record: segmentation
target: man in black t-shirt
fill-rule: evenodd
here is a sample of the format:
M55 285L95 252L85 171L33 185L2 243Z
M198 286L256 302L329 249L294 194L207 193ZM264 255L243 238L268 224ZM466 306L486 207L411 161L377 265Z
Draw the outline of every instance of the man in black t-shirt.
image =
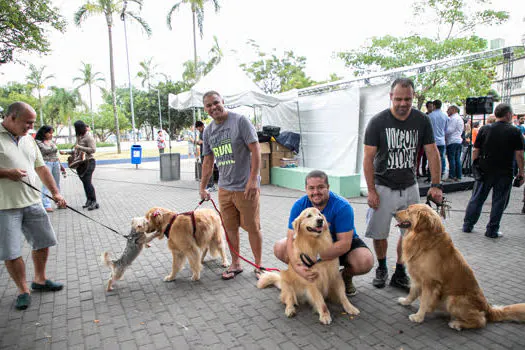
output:
M410 205L419 202L419 191L416 179L416 160L418 149L423 146L429 163L432 183L429 193L438 204L442 201L441 178L441 163L439 153L435 143L431 122L428 116L412 108L414 92L414 84L410 79L401 78L394 80L390 93L391 107L379 113L371 119L367 126L365 137L365 145L363 167L368 189L368 205L366 237L374 239L374 247L379 264L373 284L376 288L383 288L388 278L388 269L386 263L386 257L392 213L406 208ZM402 258L402 237L399 238L397 249L398 256L395 272L389 285L407 290L410 286L410 280L406 274Z
M201 121L196 121L195 125L195 129L199 130L198 131L198 140L196 141L196 145L198 145L198 151L200 158L200 166L199 164L200 170L200 175L202 171L202 166L204 159L203 152L203 134L205 126L203 122ZM212 174L206 188L207 190L212 191L214 190L214 175Z
M509 104L501 103L495 109L496 122L482 127L477 135L472 156L473 162L478 165L483 174L482 179L475 183L471 198L467 206L463 226L463 232L470 233L477 222L481 213L482 207L491 189L493 192L490 219L486 227L485 237L498 238L503 235L499 231L501 218L510 198L513 178L513 161L515 156L519 172L516 179L520 186L524 183L524 139L519 129L511 124L513 112Z

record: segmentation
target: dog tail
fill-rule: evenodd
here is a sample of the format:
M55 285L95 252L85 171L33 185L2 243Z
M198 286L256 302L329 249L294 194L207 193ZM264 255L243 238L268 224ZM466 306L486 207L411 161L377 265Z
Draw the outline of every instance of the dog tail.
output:
M277 287L279 289L281 289L281 276L279 273L275 272L264 272L261 276L257 283L257 288L266 288L273 285Z
M520 304L516 304L504 306L494 306L489 308L488 314L488 318L489 322L511 321L520 322L525 322L525 302Z
M109 255L109 252L106 251L101 254L101 259L102 263L109 267L112 265L112 262Z

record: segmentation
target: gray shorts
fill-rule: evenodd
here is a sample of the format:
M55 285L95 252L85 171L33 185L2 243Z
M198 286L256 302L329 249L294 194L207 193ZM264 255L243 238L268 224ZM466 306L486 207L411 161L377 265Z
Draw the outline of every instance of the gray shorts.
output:
M367 212L367 216L366 220L367 224L365 235L367 238L378 239L387 239L389 235L392 217L397 211L405 209L412 204L419 203L419 189L417 184L414 185L403 190L393 190L386 186L376 185L376 189L378 193L380 202L378 209L369 208ZM405 230L400 230L402 235Z
M52 227L48 216L41 203L26 207L15 209L0 210L0 260L6 261L16 259L22 255L22 234L34 250L55 246L57 242L55 233Z

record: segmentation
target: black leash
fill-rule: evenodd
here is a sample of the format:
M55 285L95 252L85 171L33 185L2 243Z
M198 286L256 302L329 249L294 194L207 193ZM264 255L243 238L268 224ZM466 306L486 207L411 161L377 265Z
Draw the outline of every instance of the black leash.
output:
M446 219L447 215L447 213L450 214L450 210L451 206L449 201L443 196L441 203L436 202L434 199L429 193L426 198L426 205L427 205L433 209L432 204L432 203L435 204L436 208L435 209L438 214L445 219Z
M127 239L128 240L130 239L130 235L125 235L110 227L100 222L73 208L66 204L66 208L67 208L80 215L106 228L114 233ZM19 180L34 190L45 195L48 198L55 202L55 200L50 196L41 192L42 191L29 183L22 180Z

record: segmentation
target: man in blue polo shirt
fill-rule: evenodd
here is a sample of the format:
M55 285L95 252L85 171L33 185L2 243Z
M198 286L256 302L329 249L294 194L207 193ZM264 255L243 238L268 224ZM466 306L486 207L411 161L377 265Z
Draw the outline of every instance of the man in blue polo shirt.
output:
M307 175L305 181L306 195L297 200L293 206L290 213L287 237L277 242L274 246L274 253L276 257L287 264L289 261L288 257L292 250L292 242L294 233L292 223L305 208L314 207L319 209L328 221L330 231L334 244L319 257L324 260L339 258L340 265L344 267L342 274L345 282L346 295L352 296L357 293L352 281L353 276L365 274L372 269L374 262L373 255L364 242L360 239L355 230L353 209L346 199L330 191L327 174L319 170L314 170ZM317 278L317 274L304 264L300 263L292 267L299 275L309 281L313 281Z

